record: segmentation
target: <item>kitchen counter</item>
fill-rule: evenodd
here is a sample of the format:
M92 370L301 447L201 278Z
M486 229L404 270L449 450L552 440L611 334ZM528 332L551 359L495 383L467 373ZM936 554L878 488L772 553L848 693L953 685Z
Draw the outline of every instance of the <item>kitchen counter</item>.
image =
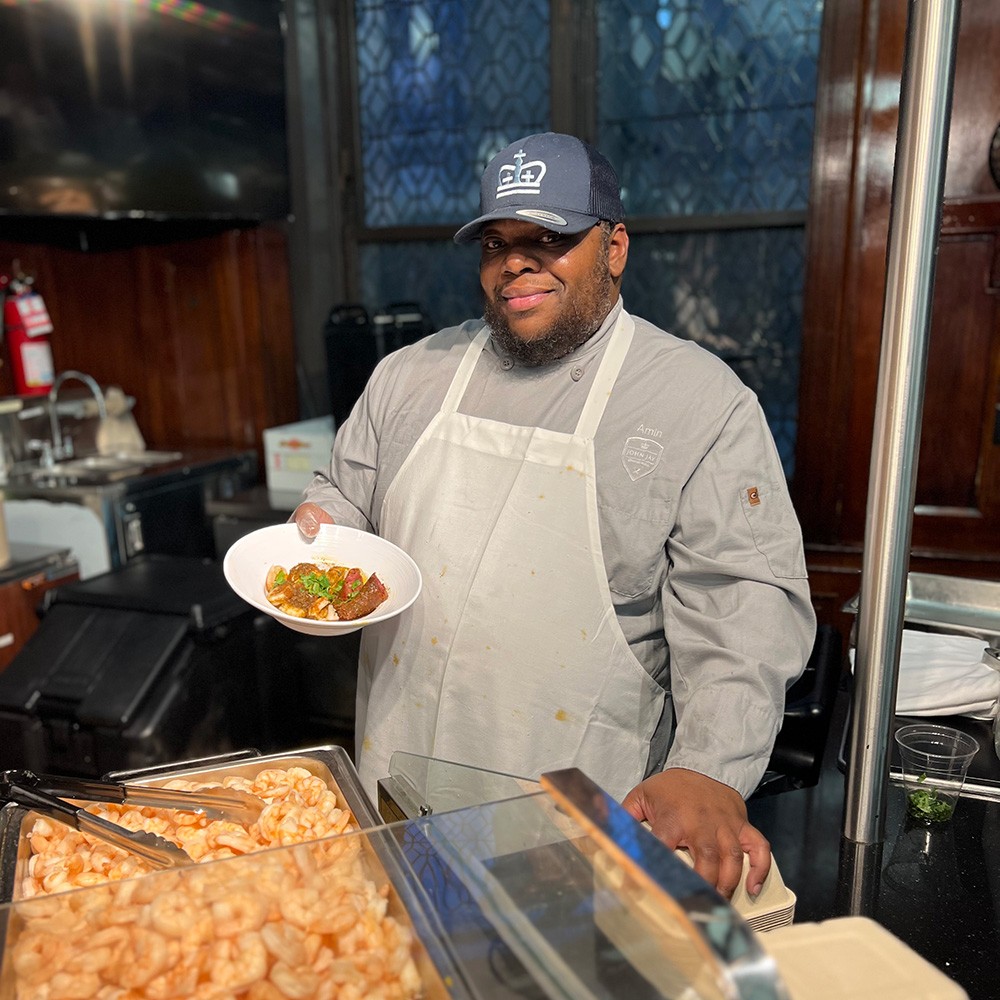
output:
M63 475L56 468L49 474L37 469L12 475L4 489L5 495L16 498L37 497L75 498L85 494L115 496L144 491L199 475L209 475L234 470L240 472L240 478L224 491L224 495L232 495L256 479L256 454L252 451L235 451L231 449L188 449L183 451L152 453L162 457L155 464L128 466L116 471L103 471L88 475Z
M250 487L257 479L256 452L227 449L193 449L181 452L155 454L156 462L143 466L135 464L110 469L96 468L83 475L20 472L4 486L11 540L32 543L47 542L69 544L80 564L81 579L122 566L138 552L214 558L217 554L207 504L211 498L228 498Z
M10 560L0 571L0 673L9 666L38 628L39 622L39 608L48 590L78 578L79 568L68 547L22 543L14 541L10 545Z
M10 544L10 561L0 569L0 585L15 581L20 581L38 576L45 578L62 577L73 570L69 549L65 547L21 543L15 541Z
M843 839L845 778L837 764L840 735L843 731L847 697L844 693L819 785L749 801L750 820L769 838L785 882L798 896L795 923L852 915L872 917L964 988L972 1000L995 1000L1000 994L1000 801L962 796L951 822L936 828L915 824L905 816L905 792L899 784L889 784L884 844L857 846ZM991 770L1000 763L989 758L994 752L991 741L980 748L976 769Z

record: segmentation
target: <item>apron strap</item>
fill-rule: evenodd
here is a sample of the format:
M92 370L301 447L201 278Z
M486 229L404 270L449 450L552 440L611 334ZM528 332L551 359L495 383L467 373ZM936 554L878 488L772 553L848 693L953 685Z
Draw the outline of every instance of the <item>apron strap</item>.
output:
M593 384L579 418L575 433L591 440L595 436L611 393L631 343L634 331L634 320L623 308L616 323Z
M480 355L489 336L489 328L485 324L464 351L464 355L444 399L439 413L443 415L449 415L456 412L465 392ZM459 344L458 349L463 350Z
M593 438L600 423L610 395L630 346L634 331L634 322L629 314L622 309L578 421L575 433L586 438ZM456 412L468 386L479 357L489 336L489 328L485 324L478 332L466 349L439 411L441 415L449 415Z

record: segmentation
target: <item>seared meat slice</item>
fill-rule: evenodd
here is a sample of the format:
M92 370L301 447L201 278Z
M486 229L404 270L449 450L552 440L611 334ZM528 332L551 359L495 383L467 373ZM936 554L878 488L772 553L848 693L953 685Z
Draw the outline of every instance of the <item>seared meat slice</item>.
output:
M354 597L343 603L335 603L338 619L348 621L358 619L370 614L387 599L388 595L386 589L374 573L358 591Z

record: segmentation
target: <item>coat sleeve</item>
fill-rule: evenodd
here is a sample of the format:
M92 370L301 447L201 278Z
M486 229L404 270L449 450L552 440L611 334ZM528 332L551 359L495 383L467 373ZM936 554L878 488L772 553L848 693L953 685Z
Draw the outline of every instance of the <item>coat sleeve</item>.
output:
M785 690L802 672L815 638L815 617L810 598L801 533L774 442L755 395L744 388L711 430L711 444L681 490L676 521L668 543L669 569L662 593L676 727L665 767L683 767L703 773L750 795L762 777L783 715Z
M367 531L374 531L378 520L373 511L374 495L378 469L379 437L378 401L385 392L386 362L384 358L374 373L346 421L337 429L328 467L318 471L303 493L303 500L316 503L330 514L335 522Z

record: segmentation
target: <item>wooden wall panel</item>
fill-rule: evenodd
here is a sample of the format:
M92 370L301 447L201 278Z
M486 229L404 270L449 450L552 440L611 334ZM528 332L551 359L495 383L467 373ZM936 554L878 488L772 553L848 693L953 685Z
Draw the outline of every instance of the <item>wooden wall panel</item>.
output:
M941 239L929 345L916 495L916 504L928 507L950 507L982 515L979 473L987 444L982 434L991 414L994 392L984 375L992 370L994 345L1000 343L995 296L988 294L989 276L997 246L997 234L987 233Z
M24 271L33 275L53 318L52 346L56 369L77 368L94 376L103 385L117 384L136 399L135 418L150 448L234 447L260 449L263 429L299 418L286 239L280 227L260 226L130 247L85 251L51 243L5 241L0 230L0 267L6 269L16 258Z
M880 350L892 182L908 5L904 0L853 0L847 4L826 4L808 246L799 437L794 492L809 544L859 553L864 537ZM1000 578L1000 450L992 441L995 408L1000 400L1000 314L998 308L1000 193L985 169L987 150L1000 113L1000 66L992 55L1000 49L1000 9L993 0L964 0L958 44L942 234L937 264L912 549L918 555L969 563L971 573L988 564Z

